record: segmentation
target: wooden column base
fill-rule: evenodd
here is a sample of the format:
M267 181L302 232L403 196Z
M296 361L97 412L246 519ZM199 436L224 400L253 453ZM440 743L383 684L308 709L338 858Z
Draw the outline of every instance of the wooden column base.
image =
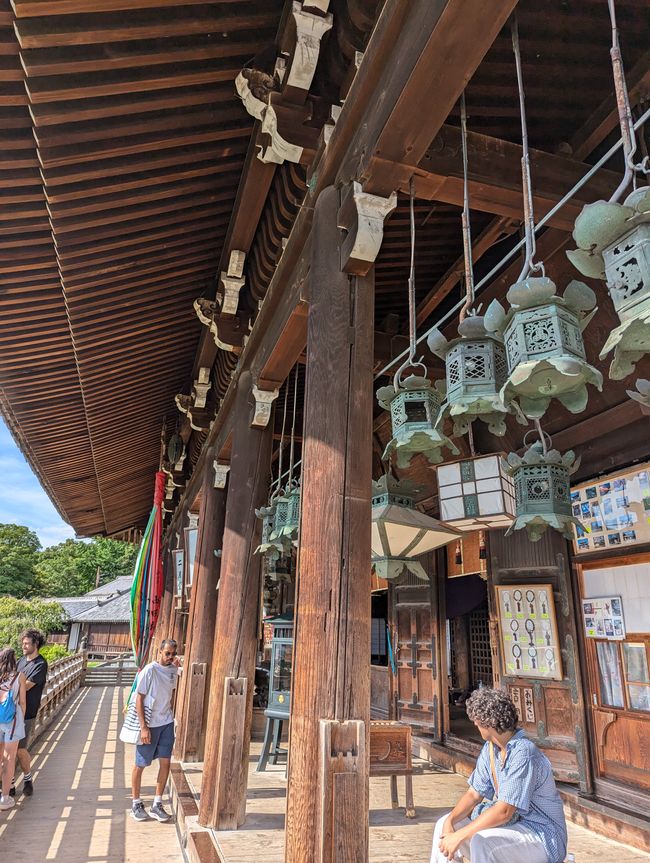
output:
M191 667L183 672L189 675L185 682L186 690L185 694L186 714L181 736L176 742L175 756L178 760L191 762L201 760L200 748L202 731L202 723L206 685L207 664L203 662L192 662Z
M367 821L366 803L367 799L366 785L368 776L365 722L358 720L339 721L333 720L320 720L319 788L320 796L319 838L318 849L320 853L318 863L357 863L368 860L367 831L359 830L359 825Z
M212 827L223 830L236 829L245 822L245 797L248 777L242 775L242 771L248 767L242 763L246 729L246 721L248 690L248 681L246 677L235 678L227 676L224 681L224 693L217 772L215 779L215 807Z

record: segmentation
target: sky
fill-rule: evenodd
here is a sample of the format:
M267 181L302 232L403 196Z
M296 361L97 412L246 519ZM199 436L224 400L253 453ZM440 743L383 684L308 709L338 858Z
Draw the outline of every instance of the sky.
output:
M44 549L74 536L74 530L62 520L14 441L2 418L0 420L0 523L13 523L27 526L37 534Z

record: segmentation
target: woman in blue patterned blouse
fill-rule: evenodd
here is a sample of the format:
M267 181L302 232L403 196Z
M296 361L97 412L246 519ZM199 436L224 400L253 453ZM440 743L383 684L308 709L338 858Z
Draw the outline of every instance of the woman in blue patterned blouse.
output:
M452 811L437 821L434 833L431 863L439 863L466 858L474 863L561 863L565 859L567 838L566 824L561 800L555 785L549 760L517 727L518 716L514 704L504 691L484 688L474 692L466 704L468 716L475 724L485 742L468 782L469 786Z

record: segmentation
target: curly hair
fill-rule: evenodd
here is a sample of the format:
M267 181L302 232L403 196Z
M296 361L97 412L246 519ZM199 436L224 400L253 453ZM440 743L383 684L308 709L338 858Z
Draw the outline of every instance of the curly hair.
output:
M0 650L0 682L4 682L16 675L17 668L17 664L15 652L10 646Z
M482 688L473 692L466 703L467 712L469 719L484 728L491 728L500 733L513 730L517 727L518 715L514 704L505 691L497 689Z
M21 641L26 638L30 639L38 651L43 646L46 640L45 636L40 630L33 628L27 628L20 634Z

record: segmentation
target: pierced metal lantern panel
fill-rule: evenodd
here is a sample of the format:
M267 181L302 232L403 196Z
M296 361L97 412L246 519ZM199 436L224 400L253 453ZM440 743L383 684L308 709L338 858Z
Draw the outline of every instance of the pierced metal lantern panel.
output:
M508 377L501 390L501 396L506 405L516 400L524 414L530 418L540 418L554 397L573 413L581 412L586 407L588 396L586 384L593 384L598 390L602 389L602 374L587 362L582 334L583 330L595 312L595 294L586 284L574 281L567 286L563 297L556 296L556 286L549 278L528 278L512 286L506 295L512 307L507 315L497 301L493 301L486 315L486 322L503 334L508 366Z
M392 453L396 454L398 466L404 468L408 466L413 456L421 452L433 464L443 461L441 450L445 446L457 455L458 451L455 446L437 427L443 395L437 386L433 386L426 378L411 376L405 380L404 386L396 390L393 386L381 387L376 394L381 406L390 411L393 436L385 448L384 460Z
M623 204L600 201L585 206L576 220L573 236L579 248L566 252L572 263L585 275L606 280L610 296L621 324L611 332L600 354L602 360L614 349L614 353L609 372L610 378L619 380L633 373L636 362L645 354L650 352L650 187L645 186L632 192Z
M284 494L275 499L275 515L273 528L270 537L272 541L297 544L299 531L300 517L300 486L296 484L291 487L287 487Z
M515 517L515 494L513 481L509 473L509 467L502 454L493 454L440 465L437 470L440 512L443 521L462 531L510 527Z
M514 483L516 502L516 518L509 531L526 528L531 540L537 542L549 526L558 530L568 539L572 538L571 525L579 521L572 516L570 496L570 476L577 468L579 463L571 450L563 456L556 450L544 452L541 444L535 443L521 458L512 452L508 457L509 469Z
M446 401L443 407L443 415L449 415L454 421L454 436L466 434L475 418L488 424L491 433L500 436L506 433L505 417L509 410L502 400L499 392L506 381L508 372L505 351L500 337L487 332L483 316L471 313L458 324L460 338L449 343L437 328L430 332L427 342L431 351L445 361L447 390Z
M257 547L256 552L262 554L268 564L277 562L286 550L286 542L275 540L272 535L274 530L276 514L276 506L275 501L271 501L268 506L256 510L256 514L258 518L262 519L262 532L260 545Z

